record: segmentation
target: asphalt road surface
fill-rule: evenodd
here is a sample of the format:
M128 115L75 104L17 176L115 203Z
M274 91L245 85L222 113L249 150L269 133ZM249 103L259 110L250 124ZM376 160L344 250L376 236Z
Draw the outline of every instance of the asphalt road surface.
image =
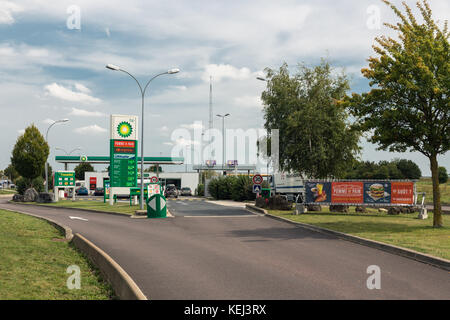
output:
M167 205L170 211L173 216L196 217L214 217L255 216L254 214L248 211L243 208L237 207L232 207L220 205L201 200L185 198L183 199L175 199L171 198L167 200Z
M164 219L136 219L120 216L63 209L10 204L0 198L0 207L27 212L50 218L68 226L99 246L121 265L135 281L149 299L204 299L208 300L223 299L255 300L264 299L450 299L450 276L449 272L415 261L311 231L263 216L253 215L225 207L218 208L204 202L190 202L186 205L169 202L177 217ZM367 267L375 264L381 268L381 289L368 290L366 283L368 278ZM88 220L72 220L68 216L77 216Z

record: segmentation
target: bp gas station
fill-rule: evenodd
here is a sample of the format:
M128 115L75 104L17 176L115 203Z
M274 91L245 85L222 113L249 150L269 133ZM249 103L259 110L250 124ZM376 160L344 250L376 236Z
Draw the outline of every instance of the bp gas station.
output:
M166 202L158 175L160 165L180 165L184 163L184 158L180 157L144 157L143 164L157 165L156 176L150 177L150 182L145 185L144 192L144 198L140 197L143 186L138 186L138 166L142 161L141 157L138 157L138 135L137 116L129 115L111 115L110 120L110 139L109 143L110 151L110 156L55 156L55 162L64 164L67 170L68 164L76 164L87 162L93 164L110 164L109 178L103 178L105 198L110 205L114 205L117 195L129 195L147 203L147 216L151 218L166 217ZM75 189L75 175L74 171L63 170L65 171L56 171L54 175L54 181L55 201L58 201L58 193L59 189Z

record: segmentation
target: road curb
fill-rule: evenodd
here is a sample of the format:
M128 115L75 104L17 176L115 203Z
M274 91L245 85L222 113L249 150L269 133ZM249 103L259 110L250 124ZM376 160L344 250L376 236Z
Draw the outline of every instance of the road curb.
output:
M78 233L73 236L72 229L49 218L42 217L37 215L17 210L1 208L3 210L28 215L48 222L63 233L66 239L74 244L80 251L86 255L93 264L97 267L104 278L110 283L114 290L116 295L122 300L148 300L141 290L134 281L119 264L106 253L90 241Z
M141 290L133 280L120 265L101 249L85 238L78 233L76 233L72 240L75 246L87 255L94 265L96 265L102 274L113 287L118 297L122 300L148 300Z
M42 207L58 209L78 210L81 211L96 213L100 213L105 214L122 216L129 217L133 215L124 213L116 212L111 212L96 210L90 209L76 208L68 207L56 206L41 204L26 203L9 201L10 204L19 205L25 205L38 207Z
M261 213L270 218L299 226L307 229L313 231L335 236L341 239L349 241L377 249L385 251L390 253L434 266L450 272L450 260L436 257L422 253L413 250L400 247L380 242L374 240L370 240L356 236L312 225L294 221L268 213L266 209L259 208L253 205L246 205L246 208Z

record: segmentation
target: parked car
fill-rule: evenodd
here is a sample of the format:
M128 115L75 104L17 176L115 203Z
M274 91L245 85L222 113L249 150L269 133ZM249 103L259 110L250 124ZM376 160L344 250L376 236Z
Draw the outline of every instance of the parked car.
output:
M173 184L168 184L165 189L164 195L166 198L173 197L178 198L178 192L176 186Z
M192 192L190 188L189 187L185 187L181 189L181 195L184 196L192 196Z
M9 188L10 186L10 189L15 189L16 188L15 184L10 184Z
M88 189L84 187L79 187L81 188L76 189L76 193L78 196L87 195L85 196L89 195Z
M104 196L104 189L103 187L99 187L97 188L96 188L94 192L94 196Z

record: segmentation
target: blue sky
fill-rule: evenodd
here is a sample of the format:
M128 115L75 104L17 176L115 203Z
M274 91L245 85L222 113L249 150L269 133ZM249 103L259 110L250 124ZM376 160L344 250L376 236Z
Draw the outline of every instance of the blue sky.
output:
M153 82L146 97L146 155L171 154L171 132L180 127L189 127L196 121L208 122L209 76L213 78L214 113L231 113L226 126L235 129L261 128L263 124L262 107L259 97L264 88L264 83L255 79L265 67L278 68L285 60L292 68L299 62L310 64L318 63L321 57L328 57L334 66L345 69L352 80L352 91L361 92L369 89L367 82L358 71L367 64L366 60L372 53L371 45L375 36L388 32L385 27L374 28L373 19L378 12L382 22L395 22L395 18L387 7L379 0L265 1L84 1L0 0L0 121L3 131L0 140L0 168L5 168L9 163L11 151L17 138L25 127L34 123L44 134L51 120L69 118L71 122L53 127L50 132L51 158L60 153L55 147L63 148L69 151L80 146L84 155L108 155L109 114L140 114L140 99L137 87L133 80L124 74L104 69L107 63L119 65L145 82L153 75L175 67L182 69L179 74L161 77ZM394 154L375 150L375 146L363 141L363 159L374 161L407 158L418 163L424 175L429 175L429 164L425 157L416 153ZM439 20L449 19L450 3L446 0L430 0L431 6ZM80 9L80 29L69 29L66 24L73 11L67 10L73 5ZM440 164L450 169L449 154L440 157ZM51 160L52 166L57 169L63 168ZM416 1L405 1L413 7ZM220 128L220 122L215 120L215 127Z

